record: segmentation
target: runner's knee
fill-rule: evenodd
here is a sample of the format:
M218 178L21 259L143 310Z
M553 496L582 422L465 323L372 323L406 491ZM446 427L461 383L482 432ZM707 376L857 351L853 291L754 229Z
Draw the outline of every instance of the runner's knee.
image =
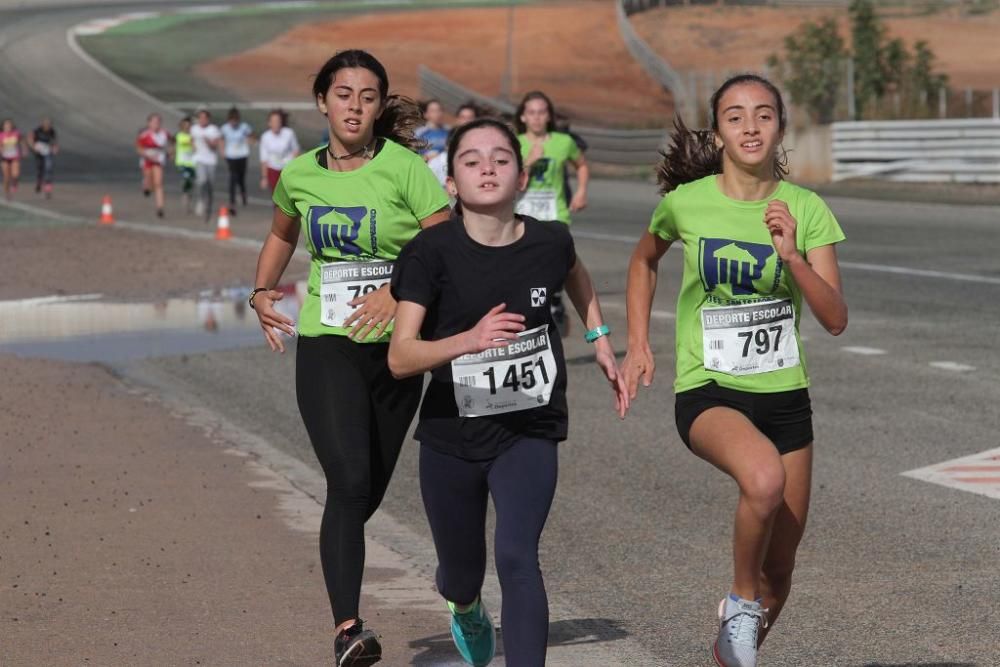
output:
M785 481L785 472L781 465L774 465L762 466L745 475L740 481L741 493L756 513L764 517L769 516L779 509L783 501Z

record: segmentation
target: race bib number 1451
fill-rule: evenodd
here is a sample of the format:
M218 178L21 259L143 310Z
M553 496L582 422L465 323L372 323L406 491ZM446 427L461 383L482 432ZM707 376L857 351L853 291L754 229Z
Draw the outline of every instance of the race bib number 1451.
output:
M547 330L548 324L518 334L518 339L503 347L491 349L481 353L464 355L452 361L451 366L455 398L460 417L476 417L522 410L548 405L558 373Z

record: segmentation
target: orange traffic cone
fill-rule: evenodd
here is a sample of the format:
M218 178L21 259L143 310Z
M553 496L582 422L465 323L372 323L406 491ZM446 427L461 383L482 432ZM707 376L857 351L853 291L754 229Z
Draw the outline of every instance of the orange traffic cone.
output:
M114 224L114 218L112 208L112 201L110 195L105 195L103 198L99 223L102 225L109 225Z
M219 211L217 223L216 238L218 240L227 240L231 238L229 219L228 207L222 206Z

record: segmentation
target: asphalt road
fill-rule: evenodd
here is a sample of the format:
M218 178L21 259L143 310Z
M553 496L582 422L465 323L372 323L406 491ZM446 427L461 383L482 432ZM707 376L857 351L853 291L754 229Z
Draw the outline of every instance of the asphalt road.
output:
M997 447L1000 366L995 343L1000 320L1000 214L993 208L829 199L849 239L840 249L851 322L843 337L830 338L807 316L803 318L817 434L813 503L792 597L762 654L761 665L1000 666L1000 500L900 476L905 471ZM571 437L561 450L561 477L556 502L545 534L542 561L551 600L578 623L564 641L591 641L621 646L621 665L708 665L715 606L729 584L729 535L736 490L729 480L688 453L678 439L672 420L673 298L679 272L679 252L671 251L664 259L653 327L659 374L623 423L613 417L608 393L576 334L569 341ZM131 155L129 128L149 111L149 103L104 80L66 45L67 26L110 10L78 7L0 12L0 111L26 117L50 112L78 142L61 167L77 180L99 179ZM291 359L256 349L152 360L122 371L154 371L172 388L315 466L294 402ZM574 225L579 251L599 285L619 349L624 343L624 272L632 239L641 233L657 200L651 184L597 181L592 189L591 206ZM383 510L423 537L428 536L416 483L416 446L407 446ZM429 559L427 540L391 546L424 563Z

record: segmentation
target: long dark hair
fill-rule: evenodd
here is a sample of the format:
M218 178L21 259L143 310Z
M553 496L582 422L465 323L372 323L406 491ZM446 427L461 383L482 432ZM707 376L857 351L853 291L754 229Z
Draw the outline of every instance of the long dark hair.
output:
M447 175L453 178L455 173L454 164L460 143L465 134L475 129L488 128L496 129L503 134L509 143L511 150L514 154L519 175L524 168L519 139L509 124L493 118L483 117L473 120L463 125L453 129L448 141L447 152L448 159L447 168ZM459 196L453 208L455 214L462 215L462 203Z
M346 68L363 68L373 73L379 81L379 93L383 106L382 114L376 119L373 130L374 136L389 139L414 151L424 147L425 143L415 137L415 129L424 122L418 105L412 99L395 94L390 95L388 75L384 67L376 58L366 51L358 49L351 49L338 52L325 63L314 77L313 88L314 99L321 96L325 98L338 70Z
M543 91L531 91L525 95L516 110L513 120L515 128L519 134L524 134L527 129L526 125L521 119L526 107L527 103L533 100L541 99L546 103L549 115L549 119L546 128L547 133L556 131L556 126L555 119L556 115L554 106L550 98Z
M718 115L721 98L733 86L750 83L761 85L771 93L775 100L779 119L779 130L783 132L786 128L787 114L781 93L776 86L764 77L750 73L733 76L726 80L710 98L711 114L711 130L690 130L679 116L675 116L674 125L667 151L661 151L662 159L657 168L657 176L661 194L666 194L680 185L711 175L723 173L723 149L716 146L715 140L718 129ZM782 151L782 156L774 159L774 177L781 181L788 173L786 156Z

